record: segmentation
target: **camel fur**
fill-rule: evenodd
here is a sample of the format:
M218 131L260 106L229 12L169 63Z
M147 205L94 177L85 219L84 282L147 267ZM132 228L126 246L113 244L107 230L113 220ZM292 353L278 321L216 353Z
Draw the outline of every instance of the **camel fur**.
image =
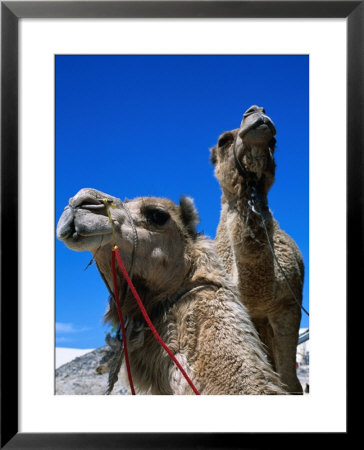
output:
M215 175L222 189L221 214L215 241L217 250L227 270L231 274L238 287L241 300L245 306L257 330L272 364L290 393L302 394L302 388L296 374L296 350L300 323L304 267L301 254L293 239L282 230L268 208L268 192L274 181L276 164L274 160L275 140L275 126L262 107L253 106L245 112L240 128L225 132L220 137L216 146L211 149L211 160L215 167ZM279 262L297 299L292 294L272 255L257 206L252 205L253 183L260 197L260 212L265 220L269 237ZM237 162L234 157L234 144L236 152Z
M70 248L77 251L90 250L106 284L112 288L111 254L113 244L117 245L126 268L130 268L134 235L127 209L136 227L138 243L134 256L133 282L157 331L179 361L201 394L285 394L281 382L267 361L257 333L244 307L239 300L236 287L223 266L212 241L195 231L199 218L191 198L183 197L178 205L167 199L148 197L142 197L123 203L117 198L86 187L71 199L58 223L57 236ZM177 368L156 340L147 326L130 291L125 293L125 281L118 271L118 281L123 313L135 327L128 334L128 349L134 383L138 392L153 394L193 394L192 390ZM106 319L117 326L118 318L112 301L106 315ZM104 197L115 206L109 209L112 219L111 225L105 206Z

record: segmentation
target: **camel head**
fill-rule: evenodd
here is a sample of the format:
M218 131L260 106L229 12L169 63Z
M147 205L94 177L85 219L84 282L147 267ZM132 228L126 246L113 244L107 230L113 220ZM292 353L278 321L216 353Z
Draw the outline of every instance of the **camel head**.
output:
M118 198L90 188L83 188L70 200L57 224L57 237L73 250L80 251L91 251L106 284L112 289L111 255L113 246L117 245L127 271L133 266L133 281L141 296L155 299L160 295L167 297L172 293L177 292L190 268L191 260L188 249L197 236L195 228L199 220L192 198L182 197L179 206L164 198L142 197L123 202ZM125 281L119 276L121 290L125 287ZM126 314L132 314L125 303ZM136 307L134 300L130 306ZM138 242L135 248L135 238Z
M256 106L252 106L244 113L240 128L225 132L219 137L217 145L211 149L211 161L215 167L215 174L220 184L223 191L227 196L236 194L238 190L237 186L247 182L254 181L262 186L264 193L267 193L274 181L275 169L274 155L276 129L273 122L266 114L264 108ZM233 155L235 150L236 159ZM242 170L237 166L241 166Z

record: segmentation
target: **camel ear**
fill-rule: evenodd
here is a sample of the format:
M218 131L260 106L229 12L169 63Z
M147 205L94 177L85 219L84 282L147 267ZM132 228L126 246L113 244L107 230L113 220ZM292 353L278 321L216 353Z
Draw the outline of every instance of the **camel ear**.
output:
M210 162L215 166L217 162L217 146L214 146L214 147L210 149Z
M180 204L181 216L182 220L188 231L191 236L196 236L197 233L196 228L197 225L200 221L199 215L195 206L192 198L187 196L180 197Z

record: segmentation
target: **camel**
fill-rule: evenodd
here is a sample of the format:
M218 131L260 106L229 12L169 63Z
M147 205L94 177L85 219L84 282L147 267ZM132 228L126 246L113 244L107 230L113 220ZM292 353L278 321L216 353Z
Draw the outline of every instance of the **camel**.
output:
M91 251L102 277L111 291L113 286L111 264L112 247L116 244L126 268L132 275L133 282L156 330L183 367L201 395L285 395L286 393L278 376L267 361L257 333L244 307L239 300L237 289L218 256L212 240L195 231L200 218L191 198L182 196L179 205L165 198L141 197L125 201L91 188L84 188L71 198L57 224L57 237L74 251ZM123 316L129 318L126 332L133 381L137 392L155 395L191 395L193 391L169 357L156 340L145 322L131 293L125 289L125 280L118 270L118 287ZM113 298L104 317L113 325L119 324Z
M218 142L210 151L210 159L215 168L215 175L222 190L220 219L215 240L216 248L227 270L232 276L238 287L240 297L250 316L266 349L267 354L274 370L280 374L281 380L287 387L288 392L294 394L302 394L302 388L296 374L296 349L300 324L304 267L301 253L292 238L282 230L269 209L267 195L274 181L276 164L274 158L276 128L272 121L266 114L264 108L252 106L245 112L240 128L225 132L219 137ZM284 275L275 260L267 238L267 233L271 243Z

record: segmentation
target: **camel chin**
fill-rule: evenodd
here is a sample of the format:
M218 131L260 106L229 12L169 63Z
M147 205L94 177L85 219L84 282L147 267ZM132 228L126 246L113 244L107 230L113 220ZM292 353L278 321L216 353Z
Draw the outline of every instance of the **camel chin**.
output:
M260 141L255 137L249 141L250 145L246 145L242 148L240 159L243 165L249 173L256 174L258 181L265 172L269 172L272 165L273 158L272 151L266 143L261 139ZM256 132L254 130L248 134ZM262 138L261 134L259 138Z
M101 247L111 243L111 234L107 235L94 235L86 236L78 235L76 232L73 236L64 240L65 245L70 249L76 251L90 251L94 253Z
M270 127L264 123L254 128L250 129L247 133L244 134L242 139L245 145L252 147L268 148L267 147L274 137L274 135Z

